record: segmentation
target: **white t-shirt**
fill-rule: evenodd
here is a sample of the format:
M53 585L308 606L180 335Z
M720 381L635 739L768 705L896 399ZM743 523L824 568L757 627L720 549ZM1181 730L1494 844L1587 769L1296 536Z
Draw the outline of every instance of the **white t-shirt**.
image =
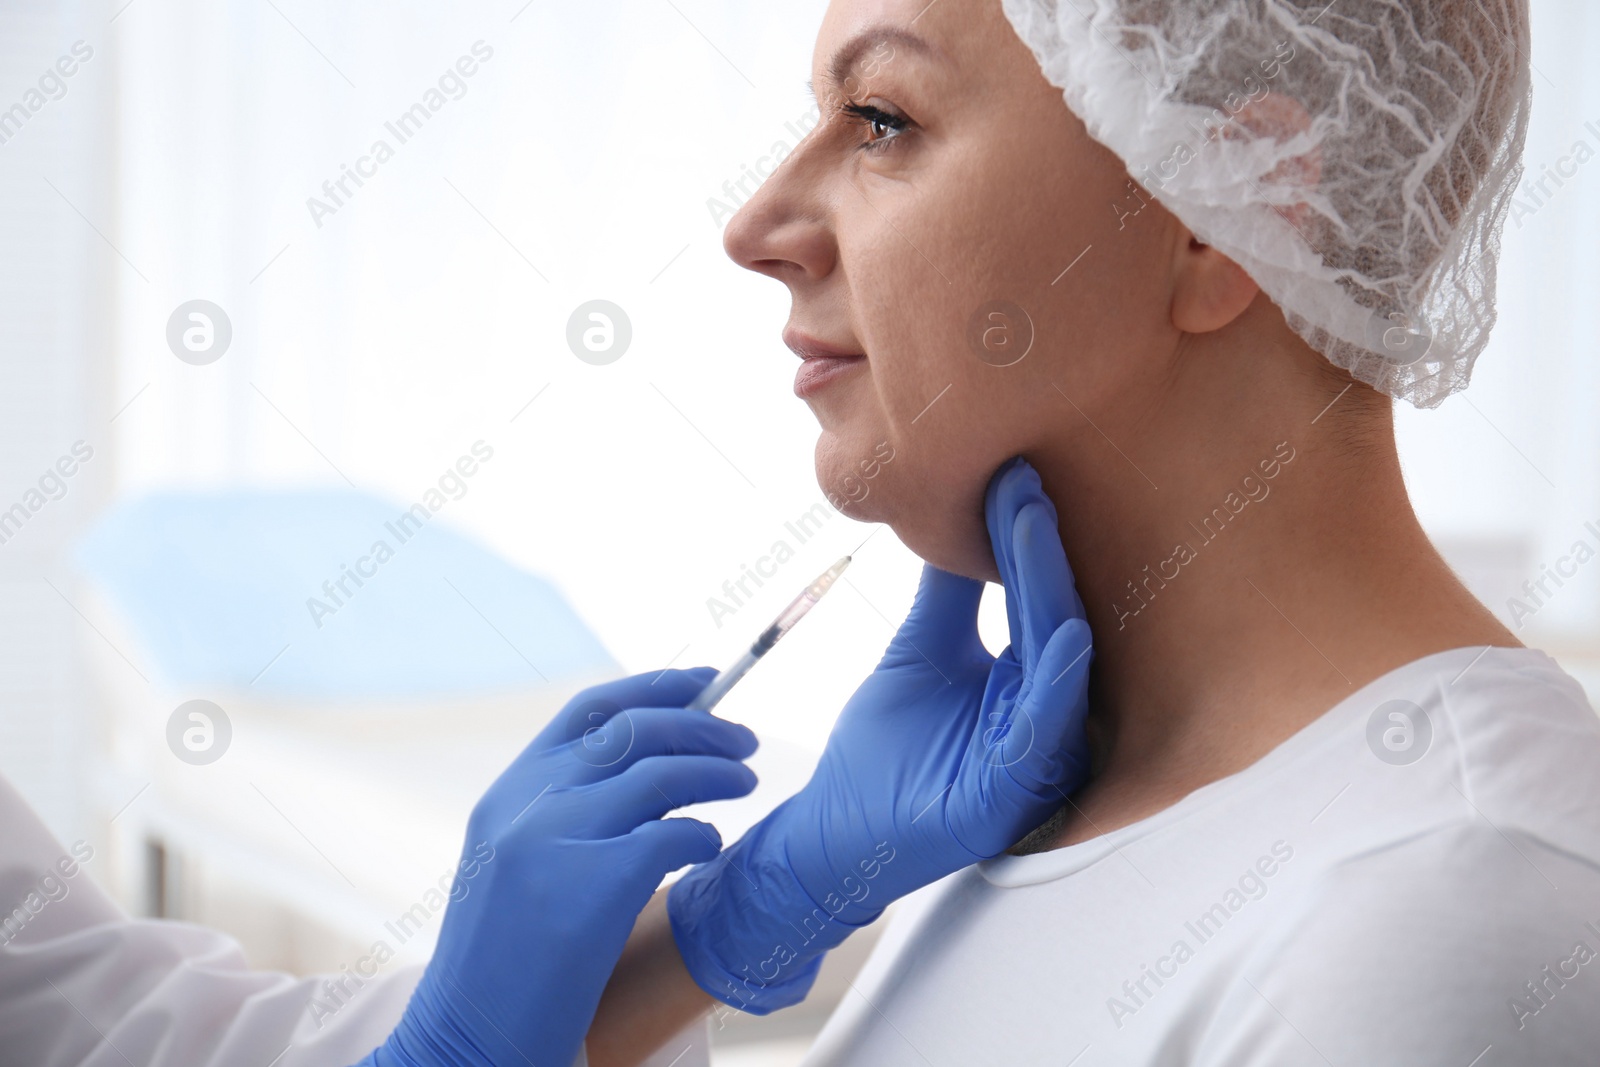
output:
M910 897L806 1060L806 1067L1195 1065L1199 1067L1486 1067L1600 1064L1600 724L1578 684L1537 650L1472 648L1427 656L1366 685L1242 773L1212 783L1151 818L1065 849L980 863Z

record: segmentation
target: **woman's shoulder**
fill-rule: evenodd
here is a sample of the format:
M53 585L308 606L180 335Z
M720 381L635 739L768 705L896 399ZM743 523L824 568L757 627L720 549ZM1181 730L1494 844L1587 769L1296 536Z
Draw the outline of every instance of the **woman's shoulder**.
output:
M1579 850L1600 860L1600 721L1583 687L1548 654L1532 648L1492 648L1483 650L1457 671L1440 670L1433 679L1429 710L1436 710L1445 750L1455 758L1459 792L1477 816L1500 825L1516 826L1563 847L1573 847L1569 839L1575 831L1588 843Z
M1312 1049L1332 1062L1466 1065L1493 1044L1499 1063L1577 1064L1600 1043L1600 866L1517 828L1498 828L1482 819L1448 825L1343 861L1324 871L1275 917L1240 964L1212 1016L1197 1064L1318 1063Z

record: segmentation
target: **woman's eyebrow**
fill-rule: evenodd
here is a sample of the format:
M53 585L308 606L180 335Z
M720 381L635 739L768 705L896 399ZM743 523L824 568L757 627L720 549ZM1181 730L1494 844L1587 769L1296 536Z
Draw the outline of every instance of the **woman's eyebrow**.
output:
M829 62L827 78L833 86L843 86L866 53L885 44L904 46L910 51L925 57L932 57L939 54L939 50L928 41L909 30L894 25L878 25L862 30L847 41L837 50ZM807 88L815 98L814 84L808 80Z

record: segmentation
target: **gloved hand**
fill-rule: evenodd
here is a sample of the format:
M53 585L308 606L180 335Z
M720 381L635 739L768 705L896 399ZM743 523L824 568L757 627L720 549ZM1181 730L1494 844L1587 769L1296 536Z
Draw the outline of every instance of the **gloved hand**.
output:
M757 1015L803 1000L825 953L899 897L976 861L1000 854L1053 813L1088 773L1088 749L1083 727L1091 650L1089 629L1058 534L1056 514L1031 466L1018 458L999 470L986 493L986 521L1007 597L1011 645L996 659L980 643L975 623L983 584L926 566L914 604L882 660L842 710L811 780L713 863L694 868L668 890L668 912L676 943L692 977L712 997Z
M660 817L682 805L745 795L754 787L755 775L740 762L758 747L754 734L745 727L684 707L716 673L702 668L634 676L587 689L571 700L486 792L470 816L463 856L434 954L395 1031L362 1062L363 1067L504 1067L531 1063L551 1067L572 1064L637 916L667 872L715 857L722 843L714 827L694 819Z

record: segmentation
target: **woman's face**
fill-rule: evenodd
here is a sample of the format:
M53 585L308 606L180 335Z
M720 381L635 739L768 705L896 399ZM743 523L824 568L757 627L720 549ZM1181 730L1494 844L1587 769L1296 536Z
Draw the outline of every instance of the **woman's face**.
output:
M1173 349L1169 250L1180 231L1161 207L1141 199L1116 156L1091 139L1015 35L995 0L833 0L817 40L811 80L822 111L819 124L728 225L724 245L737 263L785 282L793 300L784 340L807 359L796 385L822 426L814 457L820 484L835 505L859 520L887 522L913 551L938 566L974 577L996 577L983 518L983 492L992 473L1010 456L1077 439L1100 450L1113 425L1135 433L1145 399L1159 389L1165 361L1150 355Z

